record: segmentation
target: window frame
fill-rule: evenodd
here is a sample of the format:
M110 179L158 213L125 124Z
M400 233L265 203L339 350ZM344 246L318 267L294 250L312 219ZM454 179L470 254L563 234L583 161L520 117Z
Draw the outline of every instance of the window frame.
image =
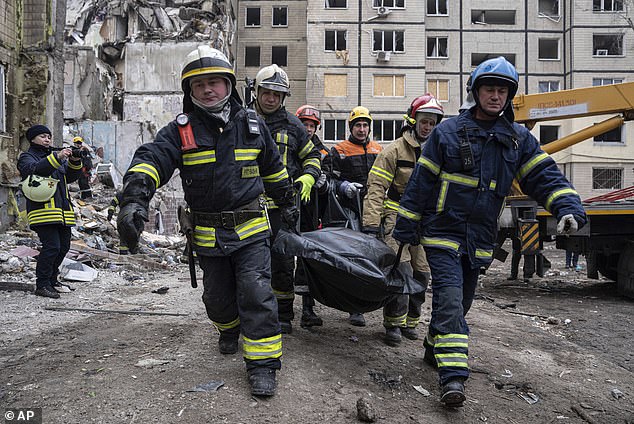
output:
M592 33L592 57L595 58L610 57L608 58L621 57L625 57L625 33L618 34L602 33ZM596 37L618 37L620 42L620 52L617 54L610 54L610 46L606 49L598 48L597 44ZM597 52L607 50L605 54L600 54Z
M448 54L449 50L448 45L448 36L427 36L427 45L426 58L431 59L447 59L449 58ZM443 40L445 41L445 51L446 55L441 57L440 52L435 56L430 55L429 50L429 42L431 39L435 39L435 50L438 52L441 50L439 44L440 41Z
M6 104L6 94L7 90L6 79L7 72L6 71L6 65L0 63L0 132L5 133L7 132L7 127Z
M288 27L289 19L288 6L286 5L273 5L271 10L272 12L271 20L271 24L272 28L286 28ZM275 9L285 10L286 11L285 16L285 24L275 24Z
M348 9L348 0L342 0L345 4L345 6L330 6L328 5L329 1L338 1L336 0L325 0L324 8L327 9Z
M376 9L383 7L393 10L404 10L406 7L405 0L377 0L373 0L373 8ZM394 5L390 6L383 4L387 1L391 1ZM402 3L402 6L395 5L397 2Z
M260 67L261 65L261 46L257 45L257 46L250 45L252 46L245 46L244 57L244 61L245 67ZM250 49L257 49L257 61L257 65L248 65L247 62L247 50Z
M624 168L618 167L596 167L592 166L592 190L617 190L623 188L624 178ZM597 187L598 183L597 178L602 176L594 174L597 172L607 172L610 171L619 171L620 175L620 180L616 186L608 187ZM607 177L606 180L607 183Z
M327 52L334 52L338 51L347 50L347 30L335 29L325 29L324 34L324 51ZM327 37L329 32L335 33L334 34L334 50L331 50L327 49ZM338 49L338 37L339 33L343 33L343 37L345 44L345 48L341 49Z
M553 18L557 19L561 17L561 1L559 0L552 0L554 1L552 2L557 4L557 12L556 14L552 14L544 12L545 11L540 10L540 5L541 1L539 0L537 2L537 12L538 12L537 16L541 18Z
M380 51L388 51L394 53L405 53L405 30L392 30L374 29L372 35L372 53L377 53ZM392 44L393 48L390 50L385 49L385 33L392 33ZM381 41L382 49L379 50L375 49L376 41L376 34L381 32ZM402 33L402 50L395 50L397 46L397 35Z
M447 0L426 0L426 16L449 16L449 11L448 9L449 5L449 1ZM429 3L433 1L435 3L435 7L436 13L429 13ZM444 2L444 4L446 12L444 13L440 13L439 10L439 3L442 3L440 2Z
M624 134L624 126L620 126L611 130L597 135L593 137L593 143L604 146L607 145L625 145ZM619 139L617 140L605 140L599 139L600 136L611 134L618 131Z
M372 97L383 98L406 98L406 74L373 74L373 84ZM392 95L385 95L381 96L376 94L375 90L376 86L376 77L385 78L392 77ZM396 91L397 83L396 85L397 77L402 78L403 91L403 95L396 95L397 89Z
M374 119L372 125L372 137L374 141L388 143L386 142L391 142L397 139L400 135L401 130L403 127L404 121L401 119ZM392 122L392 138L386 139L385 136L385 122ZM380 137L376 135L378 134L375 128L380 125Z
M258 6L246 6L245 9L245 28L260 28L262 19L261 14L261 8ZM258 11L258 24L249 25L248 23L249 15L249 9L256 10Z
M538 81L538 92L540 93L544 93L560 91L561 81L557 80L547 80L543 81ZM546 91L542 91L541 89L541 85L544 84L548 84L548 90ZM557 89L553 90L552 88L553 84L557 84Z
M450 79L442 79L436 78L434 79L426 79L427 92L431 93L438 101L442 103L446 103L450 101ZM447 82L447 98L445 99L441 97L439 91L441 82ZM435 82L435 88L433 91L430 87L430 82Z
M593 78L592 81L592 86L602 86L615 84L619 84L624 82L624 78L604 78L601 77L597 78ZM598 81L602 82L600 84L596 84L596 82L600 82ZM607 80L612 81L607 83L606 82Z
M624 12L625 10L625 2L622 0L593 0L592 11L595 13L617 13ZM614 9L616 8L609 9L605 9L604 6L607 1L611 2L613 6L619 3L621 4L621 9ZM595 2L598 1L602 4L601 5L599 9L595 9Z
M288 67L288 46L286 45L275 45L271 46L271 64L276 64L281 67ZM284 49L284 58L285 62L284 64L276 62L274 59L275 55L275 49Z
M561 46L560 39L558 38L539 38L538 41L538 60L543 61L560 61L561 59ZM555 58L545 57L541 57L541 47L543 47L539 44L543 42L556 42L557 44L556 49L556 53L557 53Z
M322 134L324 142L335 143L346 139L347 123L346 119L323 119L323 132ZM335 126L333 128L335 139L328 138L327 132L331 123ZM343 134L343 136L339 138L338 133Z
M346 73L336 73L332 72L330 73L324 73L324 97L331 98L344 98L348 96L348 74ZM326 82L327 76L333 76L333 78L336 76L340 76L338 77L344 76L345 78L345 84L346 88L345 92L338 92L338 95L334 96L326 94L327 83Z

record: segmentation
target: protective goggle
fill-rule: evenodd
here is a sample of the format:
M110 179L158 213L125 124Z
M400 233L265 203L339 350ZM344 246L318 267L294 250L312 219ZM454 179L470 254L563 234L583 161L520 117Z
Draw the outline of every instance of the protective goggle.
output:
M321 120L320 117L320 113L317 109L311 108L303 108L299 115L301 117L310 117L310 116L314 117L319 120Z

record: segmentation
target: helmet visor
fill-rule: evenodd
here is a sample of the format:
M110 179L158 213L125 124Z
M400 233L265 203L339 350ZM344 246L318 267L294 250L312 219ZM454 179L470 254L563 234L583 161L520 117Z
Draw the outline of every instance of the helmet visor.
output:
M317 119L317 120L321 120L319 110L312 108L305 108L300 112L299 117L302 118L306 118L313 117Z

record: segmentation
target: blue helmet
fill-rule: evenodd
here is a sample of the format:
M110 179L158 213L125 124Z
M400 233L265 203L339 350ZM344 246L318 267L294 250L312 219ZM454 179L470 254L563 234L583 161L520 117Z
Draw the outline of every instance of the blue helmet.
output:
M480 104L477 94L479 87L486 84L491 85L503 85L509 87L509 93L507 103L503 109L507 108L518 91L518 84L519 76L517 71L513 65L502 56L501 56L484 61L478 65L471 75L467 83L467 91L472 93L476 104Z

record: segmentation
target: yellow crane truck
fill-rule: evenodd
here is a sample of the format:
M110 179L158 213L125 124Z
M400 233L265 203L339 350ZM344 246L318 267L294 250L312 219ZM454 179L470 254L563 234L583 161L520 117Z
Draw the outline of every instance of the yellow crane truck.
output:
M549 264L541 252L543 242L555 240L557 248L571 250L586 255L588 277L598 278L597 272L616 282L618 293L634 298L634 186L625 189L584 200L584 207L589 219L587 225L579 231L569 236L556 235L556 220L548 212L537 206L536 202L524 195L509 196L500 220L502 227L506 226L506 234L510 230L514 231L521 241L523 258L533 264L534 270L541 277ZM542 146L544 151L551 154L585 140L622 126L625 121L634 119L634 82L527 95L517 95L513 102L516 122L523 123L530 129L538 122L614 114L612 117Z

